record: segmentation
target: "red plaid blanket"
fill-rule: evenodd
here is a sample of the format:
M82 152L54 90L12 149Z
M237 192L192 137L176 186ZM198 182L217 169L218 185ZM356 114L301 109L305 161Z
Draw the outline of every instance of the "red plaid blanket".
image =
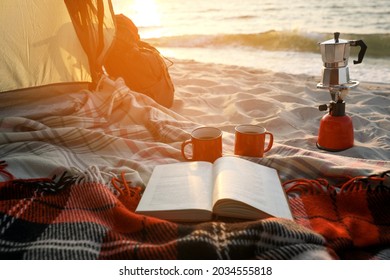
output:
M118 192L114 193L102 183L81 182L79 178L65 174L59 177L17 180L6 169L6 165L3 161L0 169L2 176L8 179L0 184L0 258L5 259L255 259L316 259L343 258L390 259L390 254L388 249L390 241L389 188L384 184L389 172L373 177L357 178L341 186L332 186L325 181L296 180L285 182L290 204L294 214L295 222L275 218L258 221L215 221L198 224L178 224L136 214L134 210L140 198L141 188L130 186L124 178L113 178L112 184Z
M335 258L348 259L390 259L390 235L390 190L388 181L390 172L384 172L379 175L354 177L332 184L326 180L294 180L283 183L287 188L290 203L296 222L322 235L326 240L326 246L331 255Z

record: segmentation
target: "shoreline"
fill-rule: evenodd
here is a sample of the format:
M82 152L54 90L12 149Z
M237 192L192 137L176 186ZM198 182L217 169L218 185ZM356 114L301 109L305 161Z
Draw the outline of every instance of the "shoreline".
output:
M239 66L262 70L298 75L303 74L320 77L323 66L320 53L313 53L289 51L273 51L259 50L251 48L245 48L228 46L221 48L212 47L208 48L158 48L162 55L174 60L192 60L196 62L205 63L223 64L229 66ZM365 57L362 64L353 65L354 56L350 56L349 66L350 78L361 82L367 82L390 83L390 73L388 70L390 67L390 60L367 57Z
M282 71L272 70L265 68L248 66L216 62L208 61L201 61L196 59L188 58L181 58L165 56L168 60L173 62L172 68L176 64L192 64L197 65L202 68L202 64L206 70L208 65L212 68L216 67L227 68L231 67L233 69L240 69L248 71L248 73L254 73L258 72L261 73L265 73L269 72L275 75L282 75L295 76L302 79L313 79L315 86L319 82L321 78L321 74L315 73L312 74L308 73L293 73ZM365 80L363 81L359 81L359 85L357 87L361 85L374 85L383 86L385 91L388 90L390 95L390 87L390 79L388 82L380 81ZM168 67L169 72L171 73L170 67Z

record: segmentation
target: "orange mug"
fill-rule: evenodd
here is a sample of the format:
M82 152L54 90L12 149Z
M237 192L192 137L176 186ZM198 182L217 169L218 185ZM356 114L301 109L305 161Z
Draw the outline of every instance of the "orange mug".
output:
M203 161L214 162L217 158L222 157L222 132L220 129L213 127L201 127L192 131L191 135L191 139L186 140L182 143L181 150L183 156L186 160L195 161ZM186 146L190 144L192 145L192 157L187 157L185 150Z
M263 157L264 153L269 151L272 147L273 143L273 134L269 132L263 127L258 125L245 124L243 125L239 125L235 127L235 142L234 151L235 155L254 157ZM266 139L266 135L270 136L269 137L268 143L265 148Z

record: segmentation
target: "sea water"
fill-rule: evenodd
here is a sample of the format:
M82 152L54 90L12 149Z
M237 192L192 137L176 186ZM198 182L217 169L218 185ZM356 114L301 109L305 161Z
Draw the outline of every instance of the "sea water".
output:
M329 0L325 1L309 0L281 1L275 0L112 0L115 13L123 13L132 19L138 27L142 39L148 41L158 48L164 56L206 62L245 66L285 73L320 76L322 65L319 43L333 38L333 32L341 32L340 38L350 40L363 40L368 48L362 64L353 65L353 60L357 59L358 47L351 47L351 54L349 62L350 75L352 80L386 83L390 83L390 6L388 0Z

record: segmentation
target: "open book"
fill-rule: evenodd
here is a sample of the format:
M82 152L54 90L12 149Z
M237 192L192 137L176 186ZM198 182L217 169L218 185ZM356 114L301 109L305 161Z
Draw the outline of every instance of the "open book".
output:
M276 170L238 157L230 156L218 158L214 163L199 161L168 164L156 166L148 183L137 209L136 213L147 215L178 222L190 222L211 220L213 215L247 219L260 219L270 217L278 217L293 219L285 193Z

